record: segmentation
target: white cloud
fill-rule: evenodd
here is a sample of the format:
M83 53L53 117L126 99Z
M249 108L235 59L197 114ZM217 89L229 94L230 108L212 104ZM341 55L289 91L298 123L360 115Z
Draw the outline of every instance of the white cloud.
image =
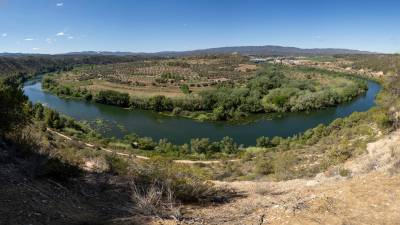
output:
M7 37L8 34L7 33L3 33L2 36L3 37Z
M50 44L52 44L55 40L56 39L46 38L45 41Z
M64 32L60 32L55 35L57 36L64 36L66 34Z
M55 5L58 7L62 7L64 3L62 2L58 3Z
M31 49L33 50L39 50L39 48L35 47L33 48Z
M31 38L26 38L23 40L28 41L33 41L35 39Z
M66 38L70 39L74 39L74 36L69 36Z

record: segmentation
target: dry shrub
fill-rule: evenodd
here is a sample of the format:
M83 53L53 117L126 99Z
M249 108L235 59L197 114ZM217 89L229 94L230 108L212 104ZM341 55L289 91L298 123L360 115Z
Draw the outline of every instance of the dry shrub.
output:
M400 170L400 147L396 146L392 146L390 149L390 163L391 165L389 169L388 170L389 173L393 174L397 174Z
M12 132L7 135L7 139L11 141L13 145L16 150L17 155L24 157L28 157L36 153L40 153L41 149L40 143L41 141L41 137L35 129L29 126L26 127L20 130Z
M296 176L295 172L295 167L298 161L297 157L292 153L290 152L283 152L283 153L277 156L274 161L274 167L275 178L278 180L287 180L295 177Z
M198 203L219 202L226 202L231 197L236 194L230 190L227 190L215 187L211 182L206 181L209 176L202 169L192 166L172 162L172 161L158 158L160 159L154 159L144 163L137 169L136 182L150 186L155 182L159 185L170 188L176 199L182 202Z
M178 219L181 215L181 208L179 203L177 203L171 188L162 184L154 183L147 187L140 186L134 183L132 185L132 192L131 197L134 204L133 211L141 214L147 216L156 216L162 218L173 218Z

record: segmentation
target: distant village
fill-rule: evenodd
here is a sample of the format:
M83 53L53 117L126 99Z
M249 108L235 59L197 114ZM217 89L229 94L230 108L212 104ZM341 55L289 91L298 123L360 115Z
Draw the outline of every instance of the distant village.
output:
M317 68L326 69L334 71L351 73L356 74L362 75L370 77L379 77L384 76L384 71L376 71L361 69L357 70L352 67L352 61L347 61L342 59L337 61L319 61L313 60L308 57L300 56L297 57L293 56L288 57L286 56L266 57L250 56L249 61L256 64L261 63L269 62L269 63L286 65L289 66L309 66Z

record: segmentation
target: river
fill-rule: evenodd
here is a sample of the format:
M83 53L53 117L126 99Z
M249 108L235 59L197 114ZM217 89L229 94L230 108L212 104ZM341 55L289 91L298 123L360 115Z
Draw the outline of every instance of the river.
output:
M247 145L254 145L257 137L264 136L281 136L285 137L293 135L314 127L320 124L328 124L337 118L342 118L347 116L356 111L360 112L366 111L375 105L375 98L381 88L378 83L371 81L367 81L369 89L364 95L358 97L352 101L340 105L335 107L331 107L307 113L307 112L286 113L272 119L260 118L252 122L237 124L222 122L201 122L185 118L164 116L155 112L140 110L129 110L118 107L94 103L76 99L65 99L46 92L42 90L40 77L29 81L24 84L24 92L33 103L40 102L49 107L78 120L85 120L98 127L98 131L107 137L121 137L128 133L135 133L141 136L149 136L156 140L166 138L173 143L178 144L188 143L191 138L198 138L205 137L211 140L219 140L226 136L232 137L237 143Z

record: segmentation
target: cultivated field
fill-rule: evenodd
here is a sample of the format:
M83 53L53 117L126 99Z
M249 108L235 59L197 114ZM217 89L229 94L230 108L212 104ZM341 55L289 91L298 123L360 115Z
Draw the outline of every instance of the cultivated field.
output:
M76 87L83 88L97 92L101 90L114 90L128 93L133 96L150 96L163 95L167 97L179 97L184 95L180 87L183 85L187 85L192 93L197 93L202 90L213 89L217 84L224 83L243 83L250 78L254 77L259 66L249 62L247 58L239 55L228 55L224 56L216 56L192 57L172 59L165 59L143 60L135 62L120 63L105 65L92 65L77 67L70 71L62 73L61 76L57 76L57 82Z

